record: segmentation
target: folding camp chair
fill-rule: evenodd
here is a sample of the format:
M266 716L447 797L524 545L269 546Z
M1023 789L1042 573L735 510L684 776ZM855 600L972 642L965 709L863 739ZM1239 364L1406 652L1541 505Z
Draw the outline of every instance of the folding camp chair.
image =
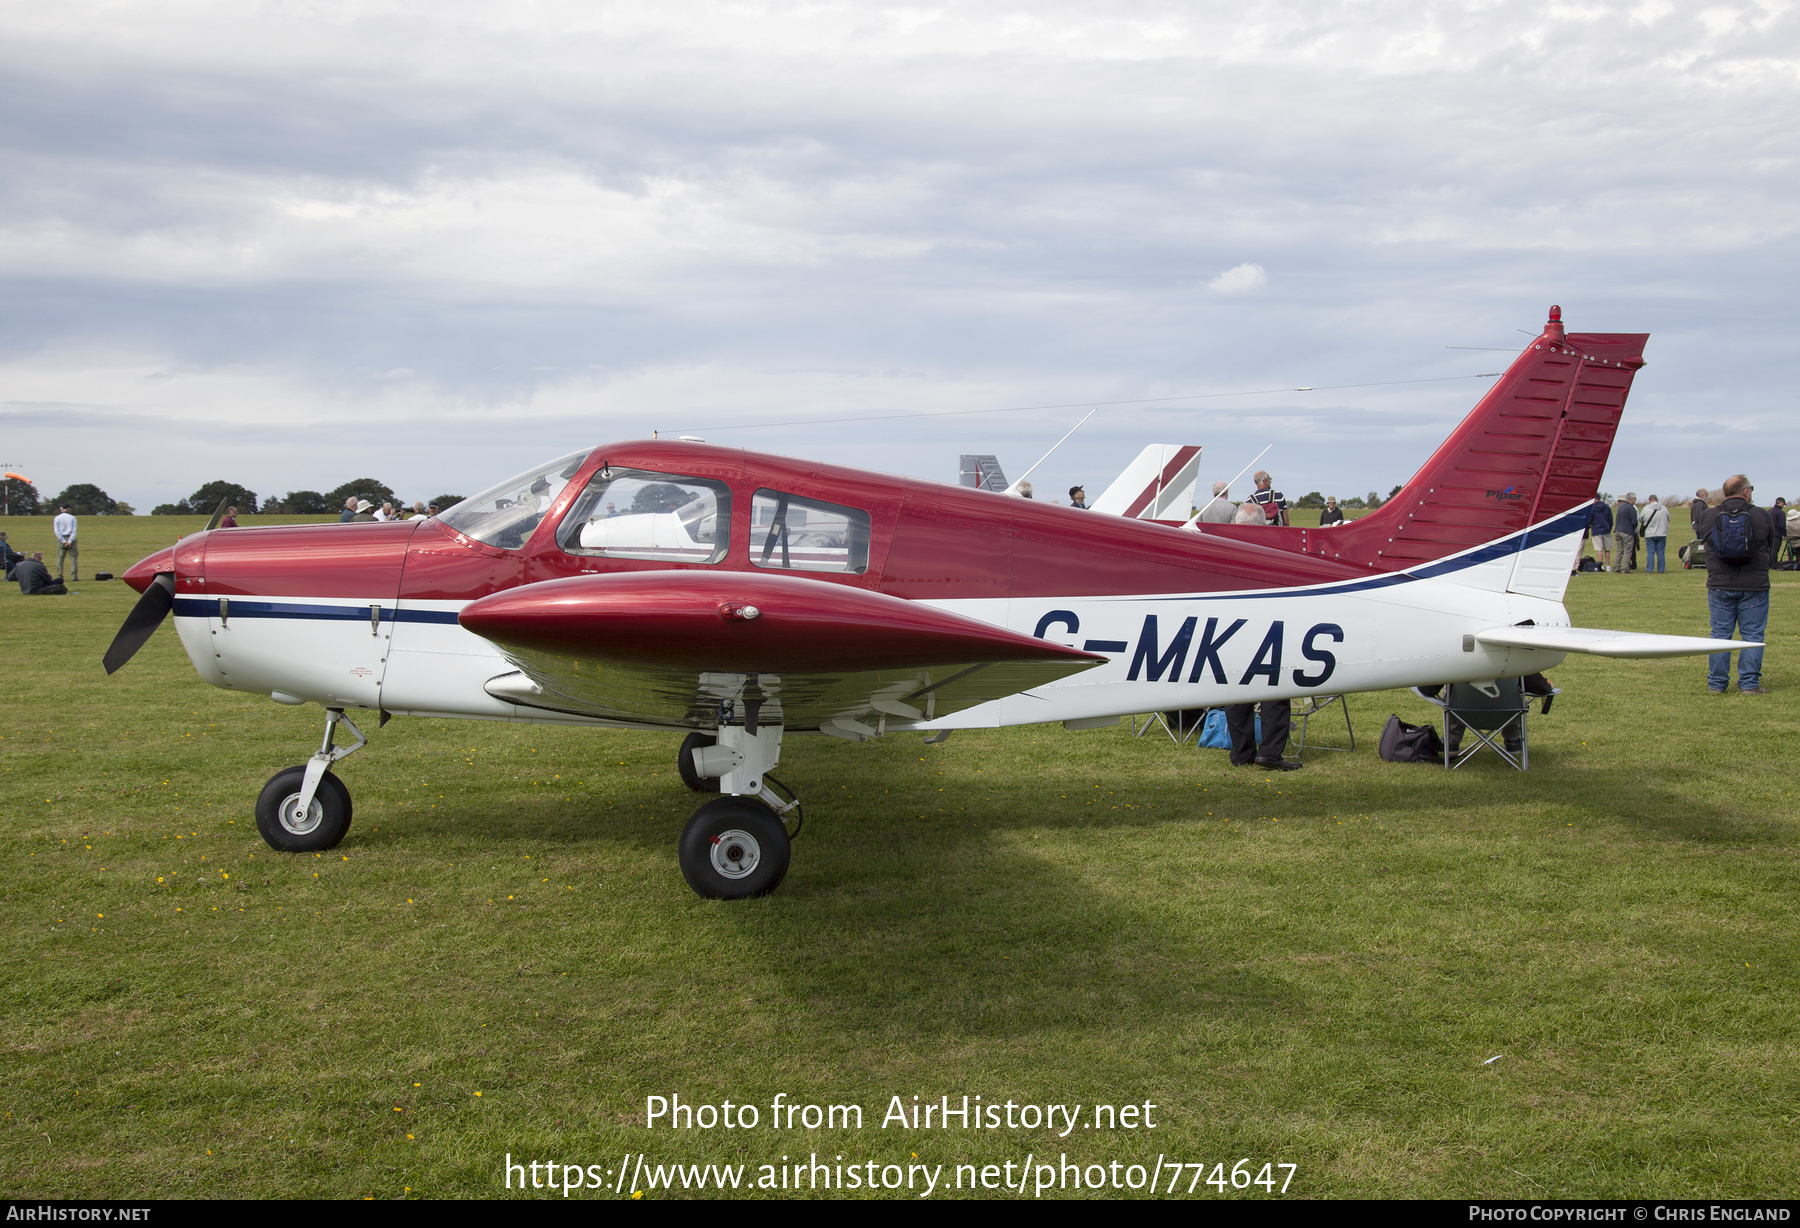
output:
M1461 766L1485 744L1518 770L1529 770L1528 714L1533 700L1541 700L1541 712L1547 713L1559 689L1553 688L1547 694L1537 695L1524 692L1520 678L1504 678L1491 683L1454 683L1435 696L1414 687L1415 693L1443 709L1444 719L1445 764L1447 771ZM1462 726L1465 737L1457 754L1450 753L1453 720ZM1516 734L1518 745L1516 753L1508 749L1505 743ZM1471 745L1466 739L1471 733L1475 739Z
M1338 751L1353 751L1355 747L1354 734L1346 697L1342 695L1308 696L1306 706L1293 708L1291 716L1297 720L1299 727L1299 735L1296 743L1295 758L1303 757L1307 746L1307 730L1310 717L1317 714L1334 705L1339 705L1345 717L1349 747L1314 746L1315 750Z
M1190 709L1186 710L1171 710L1153 713L1146 716L1140 728L1134 715L1131 719L1134 736L1142 737L1154 727L1160 726L1177 745L1183 745L1198 733L1207 709Z

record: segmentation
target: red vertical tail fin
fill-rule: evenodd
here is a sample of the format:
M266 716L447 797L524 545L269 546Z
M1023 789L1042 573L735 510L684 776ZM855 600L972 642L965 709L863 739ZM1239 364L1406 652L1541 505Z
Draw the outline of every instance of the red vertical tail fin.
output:
M1565 334L1558 307L1552 306L1545 330L1529 344L1484 398L1397 495L1375 513L1338 528L1302 531L1299 550L1384 571L1402 570L1488 543L1591 501L1595 497L1635 372L1644 365L1642 353L1649 334Z

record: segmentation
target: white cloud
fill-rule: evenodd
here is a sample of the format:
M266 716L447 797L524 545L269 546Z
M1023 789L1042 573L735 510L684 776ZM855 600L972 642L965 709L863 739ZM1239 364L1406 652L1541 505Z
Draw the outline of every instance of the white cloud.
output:
M1800 15L1791 6L1724 0L1694 10L1656 0L1587 0L1580 6L1257 0L1234 6L1173 6L1162 0L1008 0L989 5L683 0L652 6L331 0L300 8L175 0L31 5L7 0L0 50L0 402L107 403L209 424L331 420L432 424L444 413L552 414L589 397L641 422L764 421L863 409L1051 403L1468 373L1453 345L1505 345L1560 300L1574 328L1657 331L1613 462L1635 466L1623 485L1689 487L1685 465L1728 471L1736 445L1682 432L1730 389L1734 420L1758 431L1772 467L1800 473L1784 418L1800 312L1790 293L1800 241ZM1472 401L1366 390L1332 409L1340 433L1314 454L1288 433L1285 486L1388 489ZM970 428L870 423L832 458L881 464L902 452L936 475L929 448L1037 438L1002 414ZM1141 430L1175 431L1219 455L1245 421L1201 403L1127 420L1069 465L1136 451ZM124 442L8 432L46 470L140 472ZM899 371L907 380L799 378L794 372Z
M1223 294L1237 294L1260 288L1267 284L1267 277L1262 265L1246 261L1223 272L1207 283L1210 289Z

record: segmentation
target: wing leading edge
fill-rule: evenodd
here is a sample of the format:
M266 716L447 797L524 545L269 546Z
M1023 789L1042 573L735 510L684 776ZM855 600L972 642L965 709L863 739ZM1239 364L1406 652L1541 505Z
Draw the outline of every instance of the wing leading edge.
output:
M912 602L840 584L788 576L683 571L582 576L522 586L473 602L460 615L461 626L495 643L519 671L489 681L489 693L513 703L613 719L703 730L738 720L859 737L875 732L875 723L925 721L1038 686L1104 663L1105 659Z

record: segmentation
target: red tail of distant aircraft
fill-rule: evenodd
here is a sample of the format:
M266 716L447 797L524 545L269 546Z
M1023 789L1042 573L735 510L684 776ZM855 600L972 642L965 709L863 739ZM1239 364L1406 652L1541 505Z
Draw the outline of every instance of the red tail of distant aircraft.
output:
M732 898L772 891L786 873L797 800L771 777L785 733L823 735L853 743L904 729L932 732L1054 721L1090 729L1138 712L1507 677L1549 669L1570 652L1642 657L1720 651L1720 641L1572 628L1561 601L1646 335L1566 334L1555 307L1548 324L1409 484L1376 513L1341 528L1178 526L700 443L642 440L587 449L534 468L427 521L205 531L138 563L125 576L143 595L105 659L109 674L125 663L170 612L193 665L213 685L328 709L324 746L307 763L276 774L257 803L258 828L274 848L307 852L337 844L352 820L349 794L329 766L365 743L346 711L659 729L685 735L677 760L690 787L722 794L697 810L679 841L682 873L701 895ZM336 746L339 723L356 741Z

